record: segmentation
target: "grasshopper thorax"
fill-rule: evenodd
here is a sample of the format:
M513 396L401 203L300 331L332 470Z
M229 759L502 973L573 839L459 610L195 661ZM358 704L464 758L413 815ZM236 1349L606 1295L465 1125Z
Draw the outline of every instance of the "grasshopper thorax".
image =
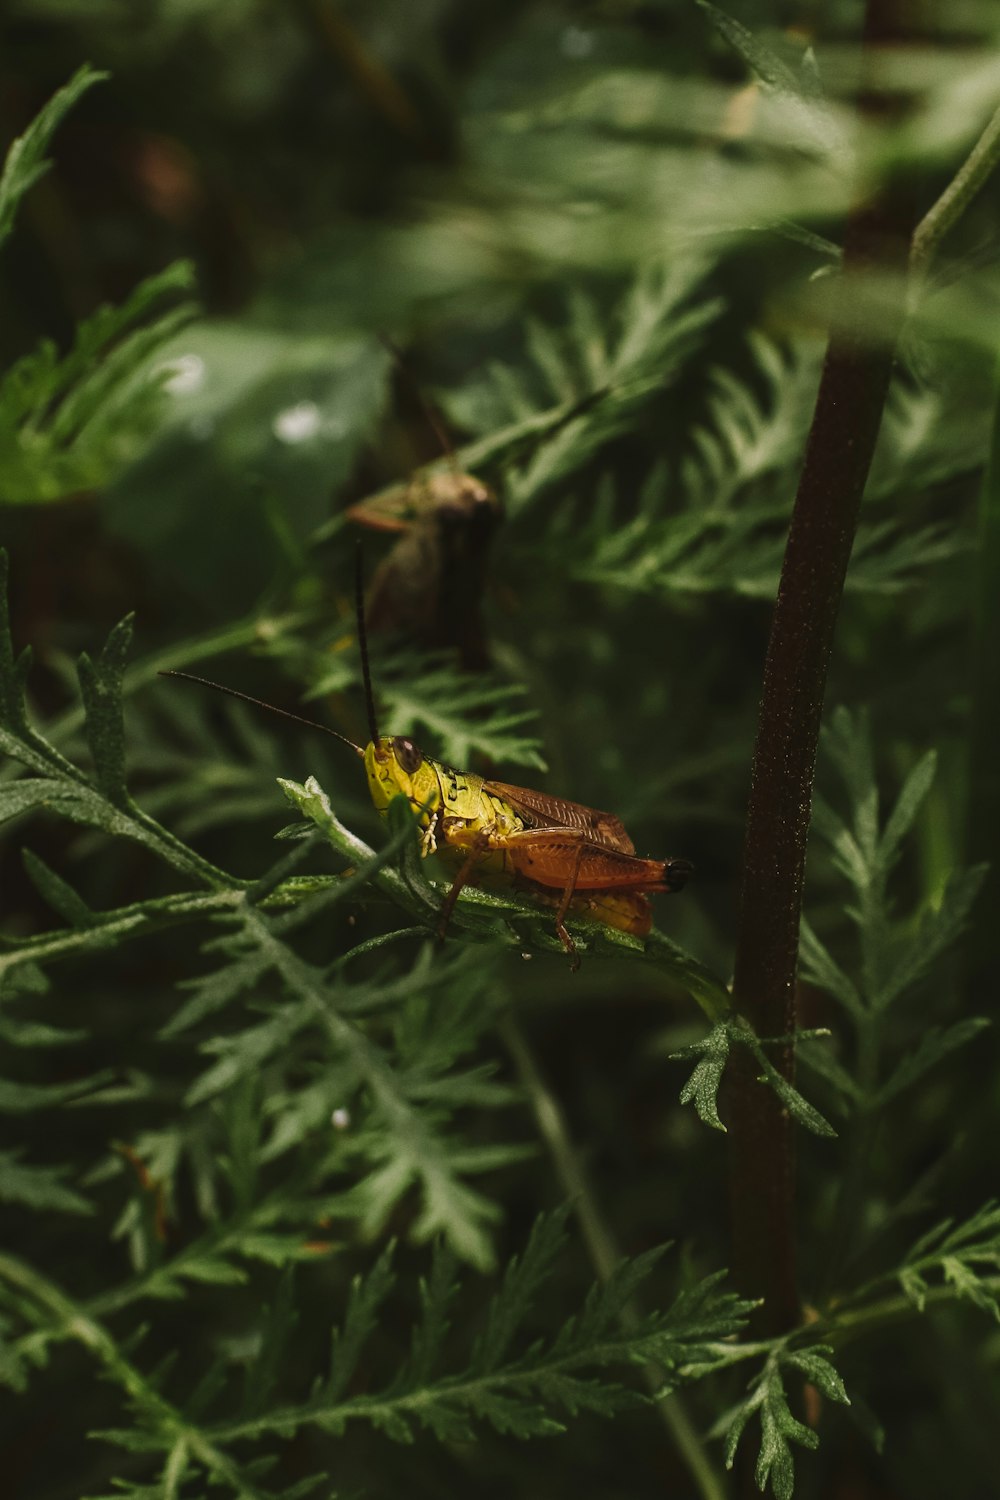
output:
M426 827L441 798L440 788L435 763L427 759L413 741L403 736L377 738L369 743L364 752L365 767L374 806L382 814L397 795L405 796L419 816L421 825Z

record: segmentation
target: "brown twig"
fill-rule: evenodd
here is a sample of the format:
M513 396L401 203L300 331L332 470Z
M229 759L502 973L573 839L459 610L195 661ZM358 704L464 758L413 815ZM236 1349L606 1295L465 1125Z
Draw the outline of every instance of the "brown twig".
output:
M848 219L834 317L790 527L767 652L745 839L743 885L735 967L734 1004L762 1037L790 1034L795 1028L795 980L801 900L815 761L832 642L862 496L881 423L905 301L905 277L911 224L897 201L880 192L857 204ZM733 1068L728 1102L734 1270L741 1291L766 1299L759 1315L759 1331L776 1335L798 1322L793 1211L793 1142L791 1121L774 1094L757 1081L758 1067L746 1052ZM863 53L894 35L891 0L868 0ZM776 1063L787 1078L792 1076L793 1050L785 1045Z

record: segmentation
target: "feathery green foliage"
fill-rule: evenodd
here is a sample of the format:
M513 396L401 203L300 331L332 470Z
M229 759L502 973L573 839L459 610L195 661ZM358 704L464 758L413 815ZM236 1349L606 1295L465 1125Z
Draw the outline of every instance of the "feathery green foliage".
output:
M993 10L964 7L960 45L888 50L867 78L892 92L893 109L859 118L855 19L831 13L813 51L774 6L730 16L713 5L471 7L201 7L165 0L125 29L108 8L50 5L0 24L11 146L0 183L4 342L0 375L0 1041L1 1383L7 1421L0 1465L18 1500L195 1500L507 1493L742 1496L745 1484L781 1499L858 1484L919 1499L992 1486L1000 1240L991 1184L997 1101L988 900L977 900L991 848L988 673L965 672L976 504L996 410L996 202L965 196L917 283L873 286L865 337L903 291L909 311L860 520L834 649L817 792L793 1034L756 1037L729 1001L743 819L768 625L839 281L843 212L899 174L922 214L977 141L980 181L1000 84ZM369 642L380 731L417 737L429 756L621 815L640 853L693 861L686 891L655 896L648 938L566 914L582 967L571 972L549 903L518 887L464 888L440 942L441 905L455 870L421 857L412 811L400 798L377 820L357 760L339 744L156 674L191 669L367 740L348 512L457 464L494 486L503 505L478 598L492 668L470 674L431 641ZM796 1127L799 1317L771 1336L726 1232L727 1068L739 1050ZM875 1408L890 1440L860 1459L854 1430ZM80 112L70 108L101 77L77 64L82 48L113 71ZM979 600L996 593L988 546L979 558ZM366 574L396 538L367 534ZM974 773L963 758L970 719L981 737ZM692 1068L678 1102L667 1054ZM459 531L444 572L469 560Z
M44 155L61 121L85 92L108 76L85 65L79 68L67 84L56 92L20 138L14 140L8 150L0 180L0 246L9 237L22 198L52 165Z
M104 307L80 324L72 349L62 358L49 339L13 365L0 380L0 492L5 503L35 503L68 498L110 482L139 452L157 423L165 387L174 373L168 362L157 364L153 357L195 313L191 299L176 300L193 287L193 267L179 261L165 271L144 280L121 307ZM161 310L165 301L178 304Z
M455 767L468 765L476 755L496 762L546 769L536 738L519 731L538 717L533 709L514 706L525 693L524 686L482 673L473 679L455 669L448 659L403 651L377 660L380 734L413 735L434 748L434 754ZM309 691L310 699L360 685L360 672L340 661L332 670L325 670Z
M761 1372L751 1382L747 1396L720 1424L720 1433L725 1435L727 1467L732 1468L740 1440L748 1423L756 1416L761 1426L761 1444L755 1468L756 1485L762 1492L769 1485L776 1500L790 1500L794 1493L794 1464L791 1443L810 1449L818 1447L819 1440L816 1432L793 1415L785 1387L785 1377L792 1374L799 1380L806 1379L829 1400L843 1404L850 1404L843 1382L826 1356L830 1351L826 1345L815 1345L808 1349L779 1348L769 1355Z
M995 1277L990 1285L979 1268L1000 1269L1000 1208L993 1202L987 1204L963 1223L956 1226L950 1219L927 1232L910 1250L898 1273L900 1284L906 1296L923 1312L929 1289L928 1276L936 1271L960 1297L968 1299L994 1319L1000 1321L1000 1305Z
M190 302L149 317L165 296L191 290L194 270L187 262L180 262L141 283L120 308L104 307L79 324L72 348L62 359L51 339L13 364L0 378L0 493L3 503L32 503L64 498L107 482L137 451L154 424L157 401L169 372L151 367L151 357L194 312ZM9 236L22 198L51 166L44 154L61 120L85 92L108 75L84 66L57 92L21 138L11 144L0 180L0 247Z
M605 475L595 500L571 500L556 508L546 542L547 556L584 582L662 597L730 592L746 598L771 599L775 592L785 540L785 531L818 378L816 354L806 346L785 351L758 337L749 344L753 367L749 380L719 367L712 371L705 423L689 436L691 449L671 471L660 461L649 470L628 519L612 476ZM925 570L966 550L970 540L940 521L917 525L911 519L862 521L847 584L852 593L892 594L909 592ZM957 431L942 420L941 478L968 461ZM875 481L879 500L897 501L905 474L896 468ZM908 431L901 414L914 415L907 397L900 396L900 427ZM943 400L932 401L940 417Z
M833 716L825 740L826 752L842 779L850 804L849 819L842 818L820 797L815 808L815 825L831 846L835 869L851 888L851 904L846 910L857 930L859 980L847 975L807 921L802 926L802 971L805 978L820 987L841 1005L857 1039L858 1073L850 1074L821 1044L809 1043L803 1050L803 1060L818 1071L832 1090L839 1113L871 1118L955 1050L976 1037L989 1023L985 1017L964 1017L946 1026L919 1024L919 1035L884 1074L877 1062L884 1053L891 1008L919 982L962 933L986 872L983 865L950 872L942 889L927 900L921 909L904 918L895 916L888 881L902 856L904 842L932 788L936 757L930 751L912 767L888 816L881 820L869 729L866 720L839 708Z
M705 1038L672 1055L676 1058L698 1057L699 1061L681 1091L681 1104L693 1103L698 1116L705 1124L724 1132L726 1128L718 1114L718 1096L726 1065L734 1046L748 1047L762 1070L759 1081L771 1086L794 1119L805 1128L818 1135L829 1137L837 1134L824 1118L776 1069L764 1051L765 1042L755 1037L751 1029L741 1018L720 1020ZM796 1041L809 1040L815 1033L798 1033Z
M610 320L583 291L572 297L559 332L534 319L525 329L525 356L522 367L495 364L480 378L444 395L445 410L464 428L493 434L462 449L457 459L470 470L486 463L504 462L506 503L515 515L579 468L634 421L644 404L676 377L721 308L716 298L688 304L705 268L696 257L666 265L654 264L638 276ZM519 463L516 455L528 441L532 447L530 459Z
M526 1340L540 1297L567 1242L564 1211L537 1221L521 1256L511 1259L500 1287L484 1311L480 1331L459 1370L448 1371L454 1301L461 1289L455 1257L437 1245L428 1277L420 1282L419 1315L411 1330L409 1356L384 1388L352 1395L357 1374L395 1288L391 1245L379 1257L368 1274L353 1279L341 1321L331 1328L329 1366L302 1399L271 1407L279 1365L295 1329L294 1287L288 1271L278 1284L273 1305L263 1308L259 1332L238 1382L224 1365L208 1371L199 1388L178 1403L167 1394L172 1382L167 1368L147 1374L87 1311L7 1257L0 1257L0 1276L14 1293L18 1314L43 1347L67 1339L79 1340L127 1396L137 1425L100 1434L130 1452L161 1457L163 1480L193 1471L237 1496L284 1497L297 1491L258 1488L254 1480L266 1469L242 1457L245 1445L314 1428L329 1437L340 1437L350 1423L367 1422L396 1442L410 1443L420 1427L442 1442L472 1441L480 1423L519 1440L562 1433L567 1419L583 1414L610 1416L651 1399L612 1373L647 1364L655 1367L666 1391L683 1379L686 1368L711 1369L715 1345L739 1332L751 1305L720 1289L718 1275L680 1293L666 1311L649 1314L625 1336L620 1329L621 1310L656 1267L662 1248L619 1264L604 1286L597 1285L552 1338Z

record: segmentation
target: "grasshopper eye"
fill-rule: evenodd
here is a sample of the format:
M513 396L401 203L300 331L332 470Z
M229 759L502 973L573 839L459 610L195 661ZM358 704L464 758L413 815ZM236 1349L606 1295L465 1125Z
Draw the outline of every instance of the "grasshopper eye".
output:
M393 750L399 765L405 773L411 775L416 771L423 761L423 755L419 748L408 738L400 737L393 740Z

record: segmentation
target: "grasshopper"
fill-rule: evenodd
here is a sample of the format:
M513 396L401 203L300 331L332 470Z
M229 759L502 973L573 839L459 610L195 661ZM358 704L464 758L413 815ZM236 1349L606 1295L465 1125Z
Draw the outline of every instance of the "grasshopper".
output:
M456 467L434 472L356 504L346 512L349 519L374 530L397 533L397 541L378 568L371 587L366 614L370 629L401 633L432 648L451 647L458 649L463 667L483 667L490 661L481 612L490 542L503 513L495 491L477 477L462 472Z
M428 756L407 736L383 736L378 733L366 637L360 566L356 582L358 627L370 741L364 748L332 729L218 683L177 670L161 674L191 680L327 733L344 743L363 760L374 808L384 816L395 797L404 796L413 810L421 833L421 855L436 853L458 867L439 914L438 937L441 941L464 885L505 886L530 894L537 902L556 908L555 930L575 969L580 965L576 946L565 924L569 911L643 938L653 925L649 893L680 891L694 867L682 857L662 860L640 857L622 822L614 815L544 793L454 769Z
M366 613L367 626L374 631L396 632L431 648L454 648L464 668L481 669L490 663L481 610L491 541L504 513L496 492L479 477L462 471L447 432L411 373L401 352L386 335L380 339L414 393L428 425L448 461L447 469L434 464L404 484L395 484L351 506L346 512L347 519L373 530L397 534L395 543L378 567L371 586Z

